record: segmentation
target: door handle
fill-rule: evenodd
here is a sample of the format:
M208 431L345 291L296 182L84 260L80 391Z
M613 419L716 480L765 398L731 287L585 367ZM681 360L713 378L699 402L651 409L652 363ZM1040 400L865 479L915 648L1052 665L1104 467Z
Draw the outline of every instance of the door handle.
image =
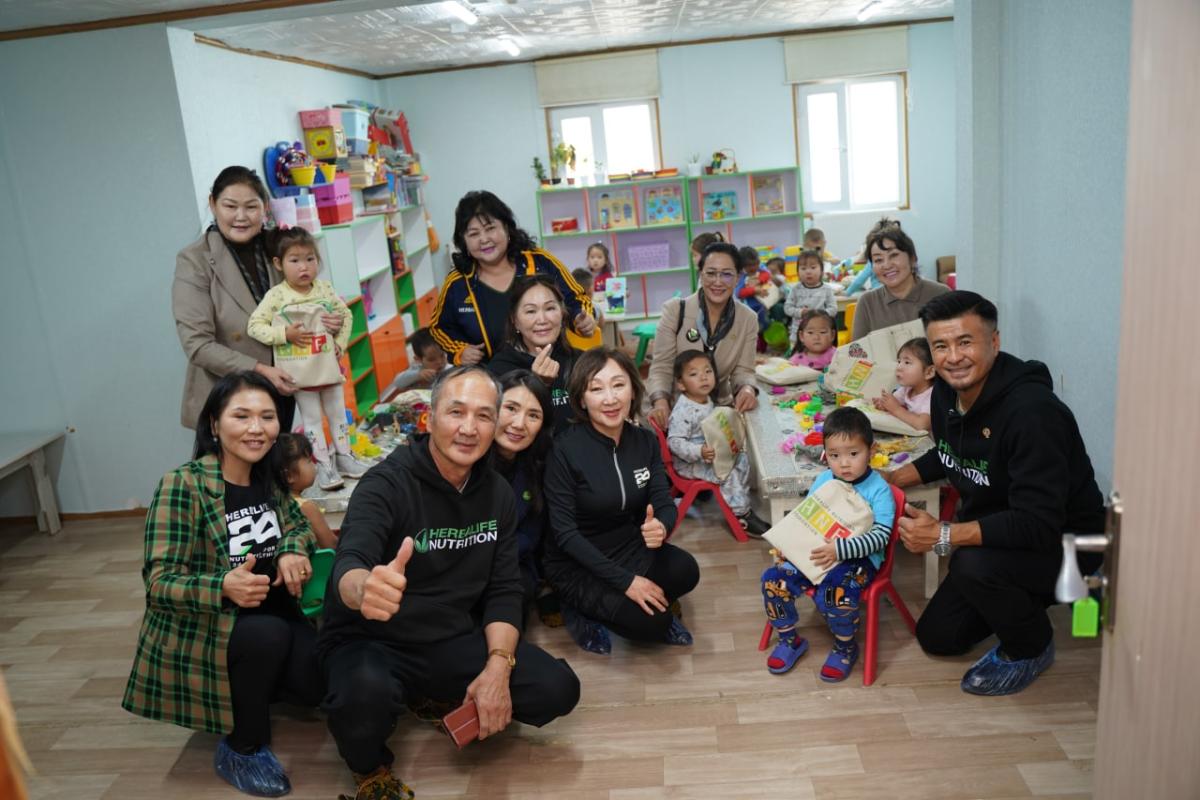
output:
M1110 495L1108 509L1106 513L1106 532L1101 534L1076 534L1066 533L1062 535L1063 558L1055 588L1056 600L1065 603L1073 603L1087 597L1090 589L1098 588L1101 592L1100 617L1105 629L1111 632L1115 621L1116 605L1116 592L1121 515L1123 510L1119 493L1115 491ZM1076 559L1077 552L1096 552L1104 554L1104 561L1099 572L1085 578L1080 572Z

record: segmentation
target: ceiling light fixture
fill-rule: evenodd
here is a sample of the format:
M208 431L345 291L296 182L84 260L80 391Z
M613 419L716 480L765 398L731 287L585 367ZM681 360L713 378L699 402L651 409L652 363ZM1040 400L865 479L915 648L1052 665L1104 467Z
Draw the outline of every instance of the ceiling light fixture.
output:
M449 13L468 25L474 25L478 20L478 16L467 6L457 0L452 0L446 4Z
M501 48L512 57L517 57L521 53L520 49L515 42L510 39L501 39L500 44Z
M879 0L871 0L857 12L857 20L860 22L864 22L877 13L880 5Z

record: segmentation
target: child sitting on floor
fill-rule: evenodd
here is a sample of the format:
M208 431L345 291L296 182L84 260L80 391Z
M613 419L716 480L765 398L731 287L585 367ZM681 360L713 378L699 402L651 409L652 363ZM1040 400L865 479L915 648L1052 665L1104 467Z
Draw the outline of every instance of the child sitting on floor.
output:
M825 370L831 362L836 350L834 342L836 336L834 319L829 313L819 309L810 309L799 319L798 332L794 338L795 349L790 359L792 364L809 367L818 370Z
M413 355L413 361L405 371L397 374L380 395L383 401L387 402L400 392L412 389L429 389L438 373L446 369L448 365L447 356L436 343L428 329L423 327L416 330L408 339Z
M749 485L749 463L746 453L740 451L736 456L733 468L723 481L718 480L712 465L715 455L715 450L706 443L701 424L715 409L711 394L716 385L715 370L711 354L702 350L688 350L677 355L674 362L674 376L679 396L671 412L668 427L668 443L676 470L681 476L720 484L722 495L748 535L759 538L770 526L753 512L750 506Z
M824 447L829 469L817 477L809 491L815 493L830 480L843 481L851 485L872 510L874 522L870 529L845 538L838 538L813 550L809 557L820 568L832 567L815 589L812 599L834 635L833 647L820 671L820 678L827 682L840 682L849 675L858 657L858 648L855 637L860 621L860 598L882 564L896 512L891 489L882 476L869 467L873 441L873 433L867 415L851 407L841 407L830 413L824 424ZM762 589L767 616L780 639L767 660L768 671L780 675L792 669L808 648L808 642L795 631L799 617L794 600L814 586L796 566L776 555L776 563L762 574Z
M337 538L314 501L301 496L303 492L315 483L316 471L311 444L303 435L281 432L276 441L275 447L279 448L280 456L290 493L307 519L316 537L319 548L336 549Z
M824 263L819 252L815 250L803 250L798 258L797 266L799 281L790 285L784 311L793 319L789 338L794 340L798 333L801 319L808 310L821 310L833 318L837 312L837 304L832 287L824 281Z
M897 353L896 377L899 387L892 393L885 392L878 398L872 399L875 409L888 413L915 428L931 432L930 404L935 370L933 366L931 352L927 339L917 336L904 343Z
M320 261L315 240L307 230L297 227L278 231L272 244L273 267L283 274L284 281L270 288L248 320L247 334L256 340L272 347L290 344L295 348L316 348L313 353L330 344L319 340L326 335L305 330L299 322L285 326L275 324L275 318L290 307L320 305L330 313L341 316L343 321L339 331L331 337L334 351L339 358L350 339L352 320L350 310L328 281L317 279ZM294 395L306 436L312 445L317 465L317 482L321 489L329 491L343 486L341 477L360 478L368 467L352 455L349 443L343 385L344 379L339 376L337 381L320 385L300 385ZM331 460L322 425L322 415L327 419L336 454Z

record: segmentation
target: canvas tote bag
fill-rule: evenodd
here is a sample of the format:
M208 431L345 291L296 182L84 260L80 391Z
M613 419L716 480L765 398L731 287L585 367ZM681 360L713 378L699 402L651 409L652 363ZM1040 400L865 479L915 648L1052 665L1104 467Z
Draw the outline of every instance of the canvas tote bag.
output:
M874 523L874 514L869 504L851 485L839 480L830 480L810 494L763 536L815 585L819 583L830 569L816 566L809 557L812 550L836 538L845 538L866 533Z
M299 388L312 388L342 383L342 377L335 350L334 337L325 330L321 316L332 311L323 304L310 302L285 306L274 317L273 326L283 328L298 321L306 331L314 332L310 346L293 345L289 342L274 346L274 365L289 373Z
M701 422L701 428L707 445L715 450L715 457L712 466L718 482L725 480L732 470L737 457L745 448L746 432L744 422L740 414L730 407L717 406L712 413Z

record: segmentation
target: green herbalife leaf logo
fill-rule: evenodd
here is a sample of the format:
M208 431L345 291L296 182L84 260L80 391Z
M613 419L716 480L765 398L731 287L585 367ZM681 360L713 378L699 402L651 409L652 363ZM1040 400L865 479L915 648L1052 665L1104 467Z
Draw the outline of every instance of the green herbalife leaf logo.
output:
M496 519L482 521L462 528L447 527L435 528L422 528L414 537L414 549L421 554L432 550L466 549L476 544L496 541L498 533L498 524Z

